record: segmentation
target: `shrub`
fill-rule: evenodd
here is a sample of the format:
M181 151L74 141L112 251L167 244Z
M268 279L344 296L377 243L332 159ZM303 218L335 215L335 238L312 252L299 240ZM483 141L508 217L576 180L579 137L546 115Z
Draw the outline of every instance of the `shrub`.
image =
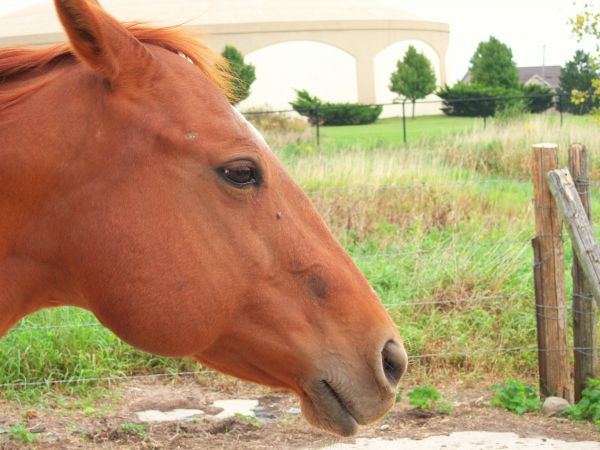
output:
M495 393L491 401L492 405L497 406L520 415L532 411L538 410L541 403L534 388L524 382L511 379L508 379L503 383L491 386L491 388Z
M572 419L580 421L589 420L596 424L600 431L600 379L588 379L586 388L582 392L582 397L580 401L566 410L563 414Z
M383 110L383 106L374 106L351 103L339 103L323 102L315 96L311 96L306 90L297 90L297 99L293 102L289 102L293 109L302 115L308 117L309 122L314 125L318 122L322 125L352 125L369 124L375 122Z
M450 414L452 410L451 405L443 399L442 395L433 387L425 385L423 386L419 386L408 393L409 403L417 408L425 410L435 410L442 414Z
M533 85L523 85L523 95L527 97L528 108L531 113L540 113L545 111L554 106L555 100L553 96L553 90L543 86L531 84Z
M451 87L446 86L435 93L444 100L444 106L441 108L445 115L453 116L474 117L487 117L494 116L497 110L503 108L507 108L509 104L514 103L519 99L505 98L498 99L497 97L518 97L522 95L521 91L514 89L508 89L500 87L487 87L476 84L458 83Z

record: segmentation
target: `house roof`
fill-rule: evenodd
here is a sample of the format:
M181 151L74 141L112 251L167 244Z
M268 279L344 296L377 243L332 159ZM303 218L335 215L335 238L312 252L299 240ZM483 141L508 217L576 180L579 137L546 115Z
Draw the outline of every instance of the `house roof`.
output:
M561 66L533 66L531 67L522 67L518 68L519 72L520 79L522 83L526 83L530 80L537 75L541 79L545 81L551 87L558 87L560 83Z
M556 88L559 86L560 82L561 66L533 66L529 67L517 67L521 83L525 84L534 78L545 81L549 87ZM468 83L471 81L471 75L469 70L462 79L461 82Z

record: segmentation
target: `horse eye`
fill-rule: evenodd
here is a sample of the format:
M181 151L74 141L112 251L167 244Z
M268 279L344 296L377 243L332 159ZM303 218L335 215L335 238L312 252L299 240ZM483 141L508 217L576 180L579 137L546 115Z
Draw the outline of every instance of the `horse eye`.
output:
M221 175L230 183L237 187L244 187L258 183L256 168L248 163L243 163L241 164L226 166L221 169Z

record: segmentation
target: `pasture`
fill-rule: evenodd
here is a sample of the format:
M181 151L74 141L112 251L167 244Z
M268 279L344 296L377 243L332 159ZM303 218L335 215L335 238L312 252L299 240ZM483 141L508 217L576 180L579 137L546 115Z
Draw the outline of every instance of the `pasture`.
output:
M600 180L600 134L593 120L566 116L563 128L558 125L558 116L526 116L513 121L488 121L486 128L480 120L437 117L409 120L409 146L402 146L402 123L396 119L384 119L372 126L324 128L322 150L315 150L312 130L268 131L265 136L294 178L300 183L333 231L361 268L395 319L411 359L409 373L401 383L401 390L427 383L440 387L447 396L472 408L482 408L481 415L490 414L481 403L493 382L512 377L536 384L537 363L531 240L534 234L532 188L529 175L530 145L539 142L557 142L564 158L569 143L584 142L591 151L591 179ZM167 383L144 378L119 384L120 378L193 372L192 376L179 378L183 390L193 390L194 381L212 391L244 395L279 396L260 388L246 387L202 369L193 361L158 358L134 349L118 340L88 313L71 308L44 311L24 319L0 341L0 406L20 405L19 410L59 407L71 422L78 412L95 421L113 414L117 404L137 389L177 390ZM276 428L285 435L287 419L300 445L313 440L325 443L327 439L305 431L298 420L285 415ZM568 432L594 437L590 427L566 424L561 436L568 438ZM600 186L593 186L593 211L600 207ZM242 424L231 439L262 426ZM422 419L397 416L414 425L423 425ZM566 241L567 258L570 262L570 247ZM293 406L286 397L281 404Z

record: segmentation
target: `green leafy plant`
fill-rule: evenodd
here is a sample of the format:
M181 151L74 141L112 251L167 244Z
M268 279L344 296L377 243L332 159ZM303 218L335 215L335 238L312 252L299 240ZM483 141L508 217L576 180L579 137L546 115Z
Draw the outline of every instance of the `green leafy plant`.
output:
M563 412L563 415L574 420L580 421L584 421L588 420L594 422L597 426L597 427L600 432L600 379L588 379L586 388L582 392L582 397L580 401Z
M539 409L541 404L536 391L533 387L524 382L512 379L508 379L504 383L493 385L491 388L495 393L491 401L492 405L502 408L517 414L521 415L527 412L535 411Z
M449 415L452 411L452 407L434 387L426 385L419 386L412 390L408 393L409 403L417 408L425 410L434 410L440 413Z
M38 438L37 436L27 430L27 429L23 424L19 423L11 427L9 431L9 435L13 440L25 443L31 443L35 442Z

